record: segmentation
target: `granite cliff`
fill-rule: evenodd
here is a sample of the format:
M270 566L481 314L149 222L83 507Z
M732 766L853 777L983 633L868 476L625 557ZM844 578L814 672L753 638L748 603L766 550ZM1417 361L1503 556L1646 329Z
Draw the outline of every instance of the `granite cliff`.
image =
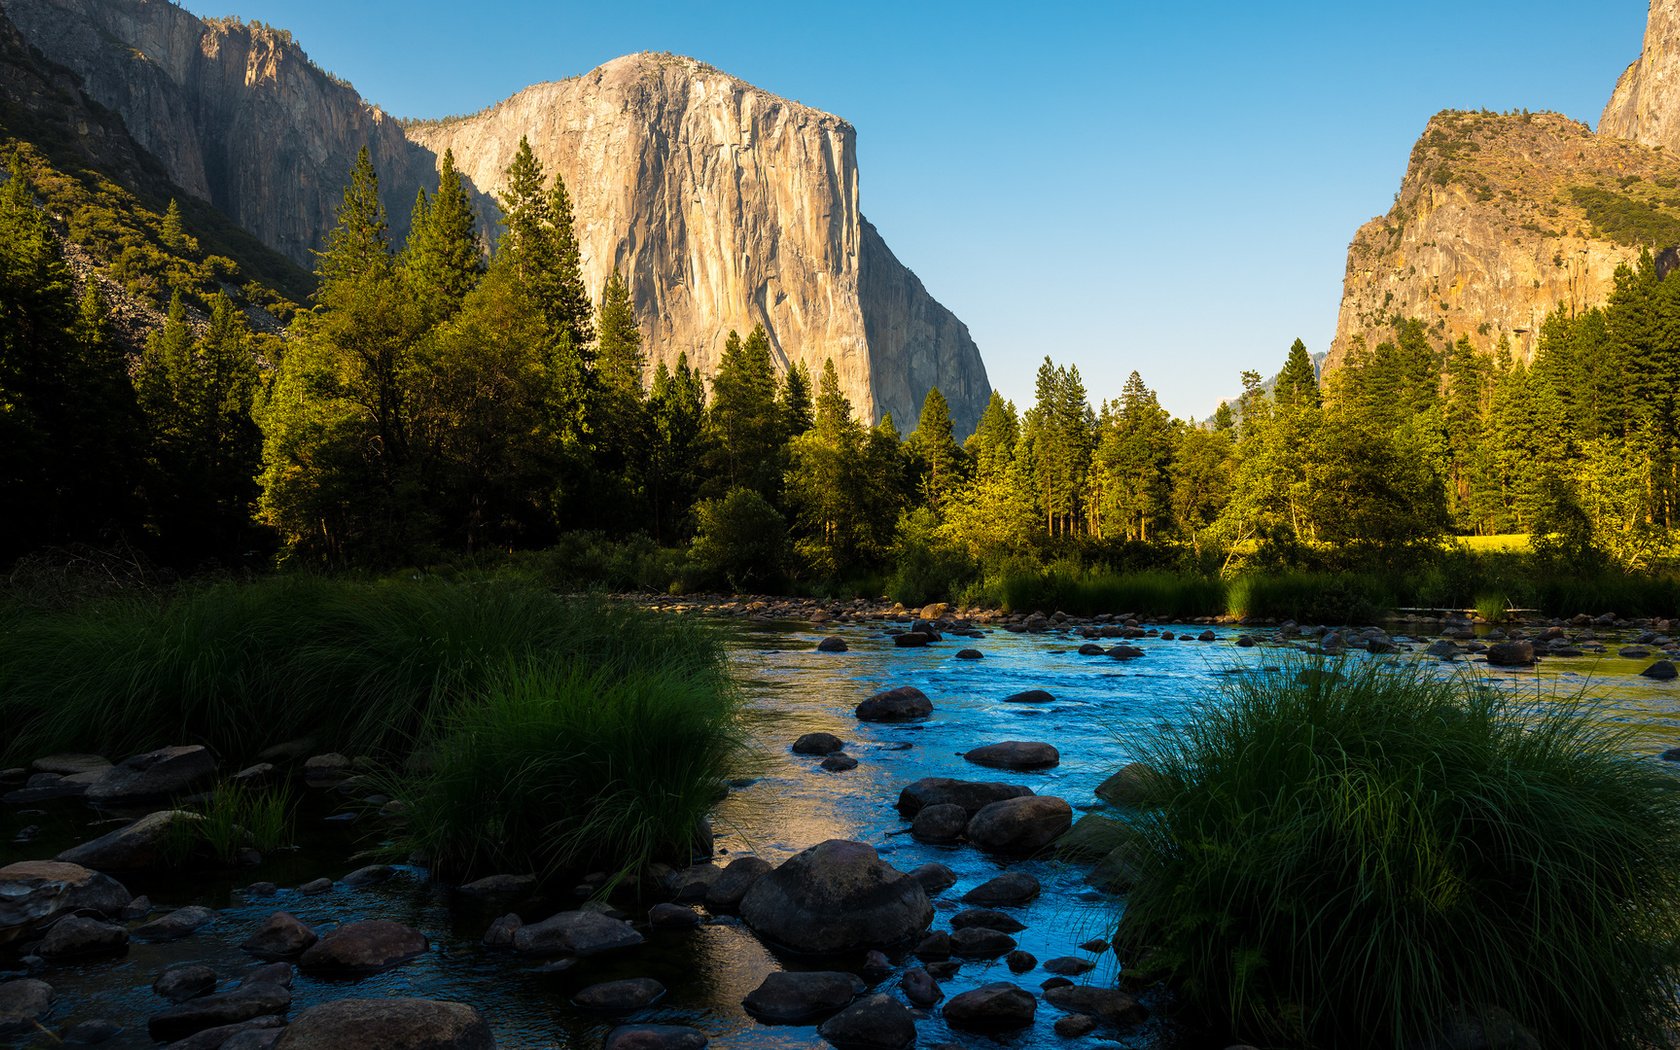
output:
M840 118L770 94L692 59L647 53L623 57L581 76L532 87L474 116L432 123L399 123L312 63L287 32L257 23L200 19L164 0L3 0L4 9L37 50L80 76L88 96L120 115L135 139L160 160L175 182L220 208L277 250L305 264L330 227L354 153L368 144L398 236L417 188L434 185L437 159L451 148L486 221L494 216L493 194L522 134L548 170L562 173L573 195L588 284L597 290L615 266L628 277L651 358L672 361L683 351L707 373L716 367L727 332L764 324L781 365L803 361L815 372L832 356L847 394L866 418L890 412L904 430L913 425L926 389L937 384L949 400L959 431L972 427L991 392L983 363L967 330L894 255L860 211L854 129Z

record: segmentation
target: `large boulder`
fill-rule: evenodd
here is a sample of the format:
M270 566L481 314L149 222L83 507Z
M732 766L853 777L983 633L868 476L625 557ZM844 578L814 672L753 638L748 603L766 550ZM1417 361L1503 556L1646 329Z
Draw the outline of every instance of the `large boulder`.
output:
M1111 1025L1126 1026L1140 1023L1148 1017L1148 1010L1133 997L1115 988L1086 985L1068 985L1046 989L1044 999L1058 1008L1071 1012L1093 1016Z
M213 754L200 744L164 748L131 757L105 771L87 790L86 799L96 806L114 807L174 797L184 794L215 771L217 765Z
M946 1004L942 1012L948 1024L957 1029L982 1033L991 1033L1015 1031L1032 1025L1036 1011L1036 1000L1030 992L1007 982L993 982L957 995Z
M318 942L319 938L316 933L290 913L282 911L273 914L258 931L241 944L242 949L261 959L270 960L288 960L298 956Z
M590 911L570 911L557 914L540 922L523 926L514 934L514 950L522 954L540 956L572 955L587 956L640 945L645 939L629 923Z
M969 890L962 898L964 903L986 908L1014 906L1024 904L1036 898L1041 891L1041 886L1037 879L1029 873L1020 871L1007 871Z
M875 994L858 1001L824 1022L818 1029L819 1036L839 1050L905 1050L915 1042L916 1034L914 1017L906 1006L884 994Z
M1148 766L1139 762L1133 762L1126 765L1103 781L1096 789L1097 796L1110 804L1123 807L1146 807L1157 801L1161 790L1159 776Z
M1674 663L1665 659L1659 659L1640 672L1641 676L1654 680L1663 681L1671 681L1677 677L1677 671Z
M203 1030L250 1021L260 1017L281 1016L289 1010L292 999L291 990L281 985L270 982L239 986L231 991L190 999L152 1016L148 1022L148 1030L154 1041L169 1042L184 1039Z
M970 819L968 813L961 806L945 803L925 807L917 813L912 822L912 835L920 841L938 844L956 843L962 836Z
M77 864L54 861L24 861L0 867L0 944L4 944L35 929L64 912L87 910L113 916L119 915L132 899L130 893L119 883L109 877Z
M707 888L705 900L706 907L715 913L735 911L753 884L771 870L771 865L760 858L752 856L743 856L733 860Z
M36 949L37 954L51 961L63 961L123 954L127 949L129 937L126 929L118 925L79 915L68 915L55 922Z
M833 971L792 972L778 971L769 974L761 984L744 998L743 1005L749 1014L764 1023L794 1025L810 1024L830 1016L852 1003L867 988L862 980L853 974Z
M971 817L986 806L997 801L1031 795L1031 789L1024 785L931 777L918 780L902 789L897 804L898 811L906 817L913 818L925 807L943 804L952 804L962 807Z
M992 803L983 808L971 818L966 833L970 842L983 849L1004 853L1027 854L1042 850L1072 827L1072 807L1065 800L1051 796L1030 795Z
M345 999L317 1005L301 1012L275 1044L275 1050L494 1050L495 1040L480 1011L463 1003L423 999Z
M368 920L346 924L329 932L302 953L298 966L307 973L352 976L370 975L388 970L423 954L429 949L429 942L423 934L408 926L387 920Z
M136 872L163 870L178 866L194 847L190 825L203 819L196 814L179 810L168 810L149 814L123 827L60 853L57 858L61 862L76 864L105 871Z
M840 953L905 942L930 926L934 911L922 884L881 860L874 849L865 843L834 839L805 850L758 880L740 904L743 918L761 938L795 952L811 954Z
M37 1023L49 1013L54 993L52 987L44 981L29 979L0 981L0 1040L34 1031Z
M967 761L983 766L1016 771L1029 771L1051 768L1059 765L1059 750L1049 743L1026 741L1005 741L971 749L964 756Z
M1532 643L1527 641L1502 641L1488 646L1485 656L1487 663L1494 666L1515 667L1524 667L1532 665L1535 661L1534 648Z
M920 690L911 686L904 686L877 693L857 705L855 713L858 720L885 723L898 723L914 721L927 718L932 714L933 706L930 699Z

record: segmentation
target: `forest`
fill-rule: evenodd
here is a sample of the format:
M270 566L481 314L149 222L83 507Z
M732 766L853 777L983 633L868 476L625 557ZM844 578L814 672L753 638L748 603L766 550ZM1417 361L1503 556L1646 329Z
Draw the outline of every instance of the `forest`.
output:
M1261 611L1255 579L1317 578L1334 611L1373 605L1468 606L1497 596L1510 607L1617 601L1629 612L1673 598L1680 449L1673 392L1680 384L1680 283L1663 279L1650 256L1621 271L1607 303L1545 320L1531 362L1503 343L1492 355L1407 317L1323 377L1298 339L1273 377L1244 372L1241 394L1205 421L1173 419L1135 370L1117 396L1093 401L1076 366L1045 358L1025 410L994 393L974 432L960 441L943 396L933 388L907 435L889 415L871 426L845 398L831 361L818 374L779 365L764 329L730 334L718 373L703 377L683 356L650 369L628 283L616 273L596 292L585 288L570 196L523 145L506 174L498 230L480 230L449 155L434 192L417 195L407 239L394 245L366 150L353 169L306 308L231 284L231 262L204 254L174 203L160 216L129 202L126 223L150 231L123 252L126 287L164 312L137 356L123 349L96 281L75 277L37 186L52 169L19 151L0 193L0 497L14 512L0 526L0 564L76 545L123 549L178 571L341 570L522 560L577 583L619 589L768 591L1084 607L1125 599L1117 580L1154 581L1139 598L1178 612ZM1527 535L1518 553L1480 553L1477 537Z

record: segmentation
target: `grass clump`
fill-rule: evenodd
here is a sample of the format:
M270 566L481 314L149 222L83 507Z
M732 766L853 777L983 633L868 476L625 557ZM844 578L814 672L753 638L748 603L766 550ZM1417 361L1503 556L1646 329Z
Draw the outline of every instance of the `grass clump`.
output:
M1661 1044L1664 1028L1679 1019L1674 990L1680 975L1680 795L1670 774L1631 756L1628 738L1593 721L1579 704L1529 706L1470 680L1438 680L1417 666L1351 662L1319 675L1298 663L1232 678L1222 698L1178 728L1161 731L1144 753L1165 788L1159 807L1129 813L1122 844L1138 875L1117 935L1132 969L1169 980L1194 1014L1246 1041L1311 1047L1428 1045L1454 1015L1503 1010L1549 1046L1630 1047Z
M182 856L205 852L223 864L234 865L247 847L264 854L292 844L295 825L295 799L287 787L260 788L225 781L216 787L202 803L188 809L199 819L172 824L184 840L176 846Z

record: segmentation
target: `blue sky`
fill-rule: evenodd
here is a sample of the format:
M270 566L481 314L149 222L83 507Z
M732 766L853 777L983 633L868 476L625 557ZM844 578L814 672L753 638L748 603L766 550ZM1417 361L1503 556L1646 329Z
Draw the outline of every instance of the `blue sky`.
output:
M534 82L576 75L622 53L651 49L689 54L769 90L839 114L858 128L862 208L900 257L973 331L995 386L1025 407L1042 357L1078 364L1094 402L1114 395L1135 368L1176 415L1203 415L1236 390L1241 369L1276 371L1294 337L1321 352L1332 338L1347 245L1358 225L1389 208L1411 147L1430 115L1443 108L1551 109L1595 125L1619 73L1640 52L1645 0L1490 0L1268 4L904 2L761 6L719 3L467 3L421 0L187 0L199 15L237 14L290 29L319 65L351 80L366 98L396 115L432 117L478 110Z

